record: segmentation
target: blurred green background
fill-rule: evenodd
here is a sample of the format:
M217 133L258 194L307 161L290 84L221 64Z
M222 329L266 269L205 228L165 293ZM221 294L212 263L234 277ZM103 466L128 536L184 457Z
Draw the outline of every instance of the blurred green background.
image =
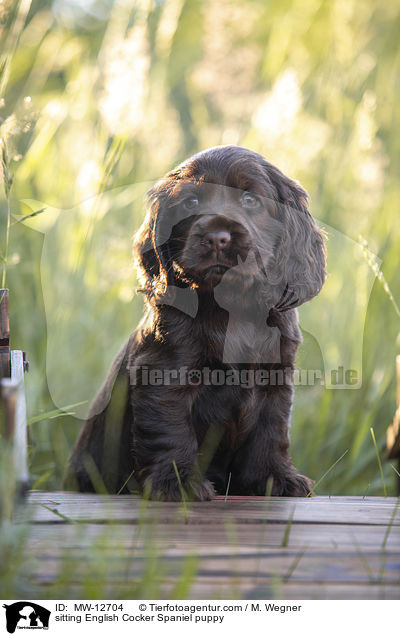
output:
M305 186L310 194L312 212L331 236L328 290L300 311L305 341L299 356L299 366L319 369L326 348L350 351L356 339L363 346L357 360L362 368L362 388L335 390L319 386L298 387L293 415L292 454L296 467L317 481L342 457L317 488L318 494L382 494L383 486L370 431L372 426L383 457L386 431L396 408L395 356L399 351L400 316L394 299L400 299L399 254L400 93L399 62L400 3L356 0L118 0L48 0L5 2L0 4L1 88L0 114L3 179L0 226L3 283L10 288L12 346L26 351L32 367L26 379L29 418L30 470L35 487L58 488L66 460L82 420L88 401L102 380L110 360L141 317L142 301L135 293L135 275L131 260L131 238L144 216L143 198L147 187L189 154L213 145L231 143L253 148ZM379 259L393 299L362 256L361 236ZM395 493L395 471L387 461L383 470L389 494ZM327 344L308 328L317 320L331 336ZM357 242L358 257L336 235ZM39 212L26 223L19 216Z

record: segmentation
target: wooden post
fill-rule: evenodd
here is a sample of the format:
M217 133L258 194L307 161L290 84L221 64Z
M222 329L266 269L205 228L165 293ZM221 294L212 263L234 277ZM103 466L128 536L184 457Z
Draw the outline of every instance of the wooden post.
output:
M0 289L0 378L5 377L10 377L11 373L10 360L10 339L9 316L9 293L8 289Z
M24 368L23 351L13 350L11 353L11 379L3 379L2 384L3 394L10 395L13 412L13 427L12 434L15 475L19 490L24 491L28 488L29 481L27 461L27 437L26 414L26 405L24 381Z
M29 485L27 462L27 446L26 407L24 381L24 353L20 351L10 351L9 306L9 299L8 290L0 289L0 452L3 465L1 477L2 483L0 489L0 518L9 518L12 511L14 494L21 495L28 489Z
M396 358L397 389L397 409L392 424L387 431L387 459L399 459L398 470L400 473L400 354ZM400 494L400 479L398 476L397 487L398 494Z
M10 396L3 395L2 378L9 378L11 374L10 353L9 313L9 294L8 289L0 289L0 437L10 440L13 434L14 410L13 401Z

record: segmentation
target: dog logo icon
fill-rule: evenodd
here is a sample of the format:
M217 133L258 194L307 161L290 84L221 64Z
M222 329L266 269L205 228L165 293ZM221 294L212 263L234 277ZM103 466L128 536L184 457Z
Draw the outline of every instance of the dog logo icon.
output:
M3 606L6 611L6 621L7 631L12 634L15 632L16 628L21 629L48 629L49 621L51 612L47 609L39 605L29 601L21 601L9 605L5 604Z

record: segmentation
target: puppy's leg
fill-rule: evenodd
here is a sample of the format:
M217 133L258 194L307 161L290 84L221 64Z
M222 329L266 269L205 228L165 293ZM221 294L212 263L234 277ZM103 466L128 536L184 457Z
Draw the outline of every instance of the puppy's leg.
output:
M132 424L129 400L129 378L126 367L129 351L133 341L133 337L124 346L114 360L107 377L91 406L88 418L83 427L71 453L63 480L63 488L70 490L77 490L83 492L92 492L105 487L109 493L119 492L126 482L133 469L133 462L130 451L130 441Z
M215 494L211 483L201 475L197 462L198 442L191 421L190 410L191 400L186 387L168 386L141 386L132 391L132 405L134 416L133 446L137 480L144 492L148 492L151 498L172 501L180 501L182 496L174 464L175 463L186 496L200 501L211 499Z
M313 481L298 473L292 463L289 453L289 445L288 432L293 390L291 386L284 386L270 388L265 396L256 421L246 441L237 453L231 466L232 482L230 490L232 494L253 495L265 495L268 479L272 480L272 495L279 496L307 496L312 489Z

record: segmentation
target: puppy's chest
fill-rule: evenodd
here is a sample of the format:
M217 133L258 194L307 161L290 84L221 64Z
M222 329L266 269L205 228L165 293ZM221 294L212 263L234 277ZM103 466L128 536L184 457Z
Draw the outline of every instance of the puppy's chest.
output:
M217 360L226 365L259 364L275 364L281 362L280 353L281 334L278 328L268 326L265 321L236 321L232 319L224 326L214 326L205 334L203 330L193 331L194 339L192 352L201 364L205 364L212 360Z
M191 422L200 443L208 435L222 442L227 447L234 448L243 440L254 426L257 420L261 403L267 400L266 391L263 397L257 396L258 390L254 388L246 388L237 384L231 384L232 378L229 371L224 375L214 369L209 373L210 385L208 381L200 388L193 402L191 413Z

